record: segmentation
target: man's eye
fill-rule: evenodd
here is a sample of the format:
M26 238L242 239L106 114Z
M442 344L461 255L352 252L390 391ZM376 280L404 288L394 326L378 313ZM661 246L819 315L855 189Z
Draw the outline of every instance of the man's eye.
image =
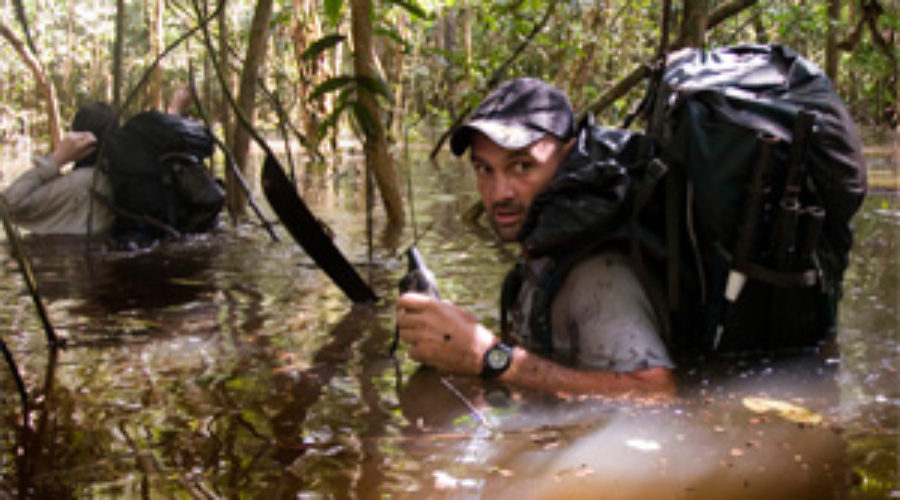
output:
M531 166L530 162L526 162L517 162L512 165L512 171L517 174L525 173Z
M475 171L476 175L486 175L490 173L491 171L490 167L486 165L482 164L474 164L473 167Z

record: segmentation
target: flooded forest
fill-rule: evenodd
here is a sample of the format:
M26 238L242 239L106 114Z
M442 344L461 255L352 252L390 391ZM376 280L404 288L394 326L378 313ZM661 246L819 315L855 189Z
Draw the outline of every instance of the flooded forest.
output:
M450 0L2 0L0 9L0 319L0 498L157 498L822 499L900 498L900 296L900 6L892 0L575 0ZM399 284L410 270L409 248L418 249L444 299L458 306L493 333L502 329L500 302L508 271L530 255L519 243L498 240L493 212L479 197L484 166L451 153L450 138L492 90L508 79L531 75L565 92L579 121L646 135L663 145L656 109L666 69L686 51L750 46L791 48L838 99L860 137L859 208L851 213L852 242L838 292L832 334L799 349L677 350L671 340L675 394L662 398L546 390L435 369L412 358L415 344L397 340ZM77 116L87 103L102 103L112 122L92 136L96 165L64 167L62 178L97 171L109 176L109 193L92 178L82 232L43 230L11 207L16 179L44 169L80 140ZM171 161L159 189L202 189L212 212L147 214L122 202L124 186L147 190L146 176L130 185L115 171L114 155L138 161L143 151L119 141L138 118L175 117L193 154L174 158L152 149L150 165ZM831 287L819 259L827 231L813 240L811 290ZM777 291L765 299L786 318L810 313ZM687 213L709 193L689 182ZM648 165L678 165L667 149ZM724 259L734 272L744 262L726 250ZM99 206L109 210L109 220L94 219ZM754 190L748 173L737 185ZM675 174L662 169L660 187ZM824 183L847 174L833 169Z

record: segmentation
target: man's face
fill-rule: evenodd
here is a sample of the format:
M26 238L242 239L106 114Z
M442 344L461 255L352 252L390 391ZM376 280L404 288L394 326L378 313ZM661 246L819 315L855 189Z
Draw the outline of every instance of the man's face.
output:
M493 228L502 241L509 242L513 241L527 214L529 208L535 197L547 187L565 155L574 141L567 144L552 136L547 135L523 149L515 150L508 150L496 144L483 134L475 132L471 140L471 161L476 173L478 190Z

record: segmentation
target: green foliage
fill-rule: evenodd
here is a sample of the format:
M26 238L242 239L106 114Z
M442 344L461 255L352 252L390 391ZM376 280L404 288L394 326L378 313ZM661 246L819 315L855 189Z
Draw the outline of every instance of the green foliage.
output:
M415 18L422 19L427 19L429 16L427 12L414 0L404 1L406 0L386 0L386 3L399 6Z
M373 22L377 56L384 72L379 82L364 82L334 75L349 75L352 51L346 34L350 4L342 0L324 0L312 3L314 10L300 12L292 2L279 2L272 17L268 59L262 73L265 87L274 90L292 118L299 121L310 111L305 108L328 94L352 99L360 85L380 96L388 106L382 120L415 123L424 116L429 123L445 126L482 98L491 86L504 79L525 74L547 79L568 93L577 109L584 109L626 75L653 57L658 42L661 0L550 2L543 0L506 0L493 2L418 0L388 0L373 3ZM62 117L69 117L84 99L111 99L112 48L115 32L115 3L56 0L50 10L39 0L23 0L40 60L57 86ZM764 41L789 45L824 67L826 36L832 26L841 40L852 32L860 15L856 3L846 1L838 21L829 22L826 2L760 2L708 32L708 46ZM851 51L840 54L840 75L835 84L861 122L883 122L887 109L897 106L896 78L898 50L892 61L874 41L867 29ZM0 40L0 104L17 116L30 115L33 122L45 120L31 72L5 40ZM153 61L148 52L147 1L125 2L124 51L124 94L135 85ZM200 89L220 95L199 34L168 55L161 65L165 84L186 79L188 64L193 63ZM255 1L235 0L227 2L228 59L233 73L240 73ZM189 3L167 3L164 21L164 44L169 44L197 23ZM638 86L599 115L599 121L616 125L640 98L643 88ZM885 9L877 24L885 36L900 29L900 12L888 2L880 2ZM261 89L259 117L262 123L272 123L279 119ZM0 6L0 18L21 37L11 2ZM324 109L313 120L320 125L340 122L328 118L339 109ZM313 41L294 38L298 26L306 28ZM675 2L676 21L671 35L676 35L681 2ZM529 38L550 8L551 14L543 27ZM218 21L212 22L211 34L218 44ZM403 102L390 101L395 94L403 96ZM45 133L39 122L30 129ZM202 0L211 9L217 2Z
M336 26L340 21L342 16L343 0L323 0L325 11L325 15L327 20L331 25Z
M328 79L316 87L310 95L309 98L312 100L319 99L324 95L346 87L354 83L355 83L355 77L351 76L343 75Z
M320 84L310 93L309 100L321 99L328 94L336 94L336 104L332 111L320 125L317 136L322 139L327 135L328 131L337 126L341 117L349 111L364 134L371 134L375 128L376 118L360 104L359 93L361 89L381 97L389 104L393 104L393 96L387 83L380 79L349 75L342 75L330 78Z
M338 33L334 33L325 36L314 42L301 54L301 58L305 60L312 60L316 58L325 51L332 48L346 40L346 36Z

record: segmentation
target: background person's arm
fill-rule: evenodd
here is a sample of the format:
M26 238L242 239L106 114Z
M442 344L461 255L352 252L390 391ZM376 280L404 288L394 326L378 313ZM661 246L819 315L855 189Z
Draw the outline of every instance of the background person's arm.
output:
M44 214L58 210L65 206L67 196L72 196L70 188L63 183L50 183L61 176L60 169L69 162L76 161L88 155L93 151L96 140L91 132L71 132L64 137L54 151L46 156L33 157L34 168L27 170L10 185L2 194L13 218L20 222L26 222L40 219Z

